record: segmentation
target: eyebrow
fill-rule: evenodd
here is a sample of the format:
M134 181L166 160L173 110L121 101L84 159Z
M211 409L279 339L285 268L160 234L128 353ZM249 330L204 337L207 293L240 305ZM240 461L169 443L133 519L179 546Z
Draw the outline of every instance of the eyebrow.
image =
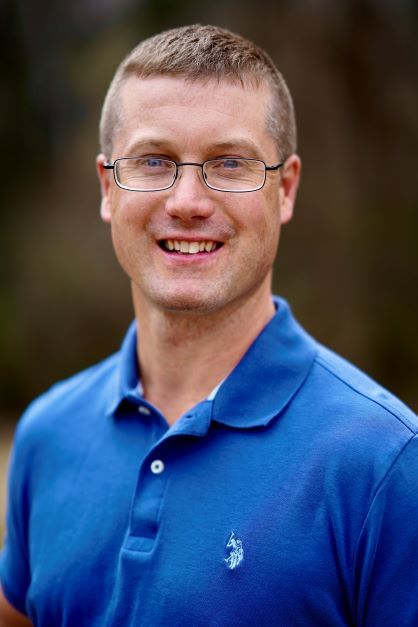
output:
M259 153L259 148L257 144L251 140L246 138L237 138L229 140L215 143L210 146L210 149L215 151L218 150L228 151L235 150L246 150L255 153Z
M207 151L212 153L221 152L234 152L242 150L259 156L260 150L256 143L249 138L237 137L211 144L206 147ZM154 136L145 136L137 139L131 144L127 148L126 152L130 154L135 154L135 152L145 148L166 149L174 149L176 148L172 141L164 138L159 139Z
M150 136L150 137L145 136L135 140L132 144L129 144L127 148L127 152L132 153L140 149L145 147L158 148L167 147L168 142L162 139L160 140Z

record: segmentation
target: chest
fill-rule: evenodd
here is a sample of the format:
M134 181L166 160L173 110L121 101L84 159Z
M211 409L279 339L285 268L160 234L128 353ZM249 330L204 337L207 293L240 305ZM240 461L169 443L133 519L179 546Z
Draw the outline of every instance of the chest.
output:
M339 476L326 473L318 455L301 458L296 450L256 433L244 440L229 432L218 435L212 447L203 439L178 437L157 443L131 442L131 449L115 447L101 452L96 446L70 459L64 458L41 479L42 486L34 492L29 521L31 580L28 603L39 624L84 625L193 625L270 624L273 615L284 624L302 624L308 615L312 625L348 625L351 561L358 523L346 515L344 495L337 495Z

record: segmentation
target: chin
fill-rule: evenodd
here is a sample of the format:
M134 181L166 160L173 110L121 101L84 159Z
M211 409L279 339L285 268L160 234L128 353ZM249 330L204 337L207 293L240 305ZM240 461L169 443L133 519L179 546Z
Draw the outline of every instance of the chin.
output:
M213 313L223 308L226 304L220 294L201 290L191 289L189 290L155 291L147 295L143 295L148 302L161 311L176 313L193 314L201 314L201 315Z
M179 313L201 314L202 315L211 313L219 309L219 305L208 299L201 299L194 297L181 297L177 296L170 299L161 299L158 304L161 309L168 312Z

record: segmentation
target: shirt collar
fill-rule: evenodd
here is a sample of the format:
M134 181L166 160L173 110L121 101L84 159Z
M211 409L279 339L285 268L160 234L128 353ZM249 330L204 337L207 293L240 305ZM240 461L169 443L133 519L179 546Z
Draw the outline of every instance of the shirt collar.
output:
M114 394L110 401L108 409L108 414L113 415L125 401L130 402L138 398L139 369L137 358L137 324L135 319L130 325L124 339L120 350L118 354L118 359L116 367L116 384L114 388Z
M231 427L240 428L251 428L266 425L281 412L302 385L311 367L316 354L316 345L314 341L294 319L289 306L285 300L275 296L276 313L247 351L233 371L217 389L212 401L212 420ZM117 397L112 400L109 413L114 413L125 401L137 403L139 397L138 390L139 372L137 360L137 326L135 320L130 326L121 346L118 376L119 380L115 391Z
M213 402L212 419L220 423L237 428L251 428L266 425L282 411L303 384L313 363L317 350L315 342L294 319L289 306L285 300L275 297L276 313L220 388Z

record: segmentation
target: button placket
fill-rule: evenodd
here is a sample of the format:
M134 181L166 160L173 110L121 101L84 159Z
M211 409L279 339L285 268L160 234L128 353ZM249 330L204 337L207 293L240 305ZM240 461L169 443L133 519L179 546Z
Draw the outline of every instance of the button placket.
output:
M160 522L160 516L164 501L164 494L172 471L173 453L175 457L178 450L178 443L173 449L174 441L178 442L177 436L204 436L209 429L211 417L212 402L204 401L194 410L186 414L184 418L168 429L143 459L140 470L131 513L129 534L126 539L125 549L144 553L152 551L158 533ZM141 405L137 407L139 413L147 413L140 410L140 406L148 409L145 405ZM154 409L152 415L159 415Z
M141 467L132 507L129 535L126 540L125 547L129 550L147 552L152 550L158 532L160 521L160 512L168 477L168 461L164 455L164 462L161 455L163 451L159 445L143 460Z

